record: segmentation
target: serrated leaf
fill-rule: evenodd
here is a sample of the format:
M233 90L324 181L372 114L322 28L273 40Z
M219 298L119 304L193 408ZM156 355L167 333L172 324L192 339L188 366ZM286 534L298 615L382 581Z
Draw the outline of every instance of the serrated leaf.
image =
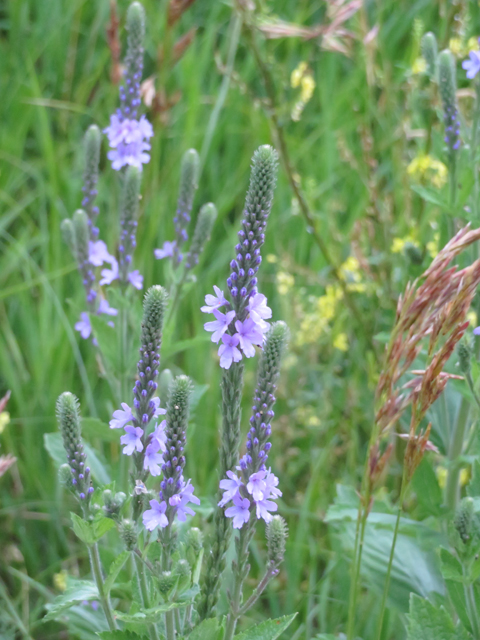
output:
M445 580L451 580L460 582L464 581L462 566L458 559L450 552L446 549L442 547L440 550L441 566L442 574Z
M104 631L96 634L103 640L147 640L147 637L143 635L138 635L132 631L122 630L117 630L113 631Z
M106 579L104 584L106 593L109 593L112 588L119 573L129 556L131 552L125 550L117 556L110 566L108 575Z
M195 627L192 631L187 637L188 640L217 640L218 634L222 632L219 622L218 618L210 618L202 621L199 625Z
M266 621L261 623L234 637L234 640L276 640L288 627L297 615L296 613L284 617Z
M437 608L428 601L412 593L410 600L410 611L408 615L408 619L407 640L469 640L470 636L461 623L455 626L449 614L443 607Z
M95 542L94 533L91 524L87 522L80 517L74 513L70 513L73 525L73 529L78 538L84 542L85 544L90 545Z
M44 433L44 444L45 448L58 467L68 462L65 451L63 447L62 438L60 432ZM109 484L111 480L108 472L106 463L100 460L97 453L86 443L84 443L84 449L87 456L88 466L90 467L92 475L96 480L102 484Z
M115 618L129 624L147 624L156 623L160 621L165 613L171 610L184 607L193 601L185 601L187 602L175 603L168 603L149 609L141 609L137 612L133 614L126 613L118 611L114 611Z
M85 601L97 600L99 597L98 591L96 585L90 581L82 581L78 580L62 594L55 599L52 603L46 605L48 612L44 619L46 621L56 619L64 611L75 605L79 604Z
M94 520L92 524L92 528L95 542L99 540L111 529L115 527L115 522L110 518L103 517L98 520Z

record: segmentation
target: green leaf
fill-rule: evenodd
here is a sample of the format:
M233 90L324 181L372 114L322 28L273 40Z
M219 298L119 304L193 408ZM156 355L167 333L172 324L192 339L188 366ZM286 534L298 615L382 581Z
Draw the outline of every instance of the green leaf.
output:
M266 621L257 625L242 633L235 636L233 640L276 640L288 627L297 615L296 613L284 617Z
M111 529L115 527L115 522L110 518L103 517L98 520L94 520L92 524L93 533L95 542L99 540Z
M220 640L219 636L224 632L220 624L220 621L216 618L211 618L202 621L199 625L194 628L192 632L188 636L188 640Z
M449 209L448 202L441 198L437 189L430 188L418 185L412 186L412 190L420 196L425 201L440 207L443 209Z
M95 542L94 532L91 524L87 522L80 517L74 513L70 513L73 525L73 529L78 538L84 542L84 543L89 545Z
M450 552L446 548L440 548L441 568L442 574L445 580L451 580L460 582L464 581L462 566L459 560Z
M168 603L149 609L141 609L137 612L133 614L126 613L118 611L114 611L115 618L129 624L145 624L156 623L160 621L165 613L171 610L184 607L193 601L185 601L187 602L175 603Z
M44 433L44 445L47 451L55 463L57 467L68 462L65 451L63 447L62 438L60 432ZM88 466L90 467L92 475L96 480L102 484L107 484L111 482L106 463L100 460L98 455L88 444L84 442L84 449L87 456Z
M118 432L114 429L110 429L108 424L96 418L82 418L81 422L82 434L88 438L86 439L93 439L97 438L104 442L118 442L119 438Z
M480 497L480 461L475 460L473 466L472 473L472 477L468 485L467 490L467 495L471 497Z
M104 631L96 634L103 640L147 640L147 637L143 635L138 635L132 631L122 630L117 630L113 631Z
M407 640L469 640L470 636L461 623L455 626L449 614L443 607L437 608L432 605L429 601L412 594L410 600L410 611L408 615L408 621Z
M85 601L97 600L99 597L98 591L96 586L93 582L76 580L75 583L53 601L53 603L46 605L48 612L44 619L46 621L59 618L57 617L64 611L75 605Z
M108 575L106 579L104 584L106 593L109 593L112 588L119 573L129 556L131 552L125 550L117 556L110 566Z

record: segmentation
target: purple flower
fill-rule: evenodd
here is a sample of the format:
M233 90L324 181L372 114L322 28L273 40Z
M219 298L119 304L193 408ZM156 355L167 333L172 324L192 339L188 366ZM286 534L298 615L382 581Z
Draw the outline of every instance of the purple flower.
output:
M250 317L259 327L262 331L266 331L268 324L264 320L272 317L272 310L267 305L267 298L262 294L257 293L249 299L248 306Z
M153 416L154 417L158 417L158 416L166 414L166 409L160 407L160 399L159 397L155 397L151 399L155 405L155 410ZM163 424L163 429L165 425L165 421L164 420L159 426L161 427Z
M480 51L469 51L469 59L462 62L462 68L467 71L466 75L468 79L473 79L477 74L480 70Z
M263 334L253 319L247 318L243 323L240 321L236 321L235 325L240 345L246 357L249 358L255 356L255 350L254 345L262 345L264 338Z
M114 308L110 307L108 302L106 299L102 299L99 304L99 306L97 312L99 314L105 314L111 316L115 316L118 314L118 310Z
M108 137L111 150L108 154L108 158L112 161L112 166L114 170L119 170L126 165L130 165L142 170L142 164L149 163L150 157L146 152L150 149L150 145L147 141L153 136L153 130L151 125L143 115L139 120L124 118L123 119L117 114L113 114L110 119L110 126L103 130Z
M242 498L240 494L236 493L233 498L234 506L230 507L225 510L225 517L233 517L233 528L240 529L244 523L248 522L250 515L249 506L250 508L250 503L248 499Z
M265 495L266 491L266 484L264 480L266 474L265 470L262 469L257 472L250 475L249 481L247 484L247 490L252 496L255 502L263 499Z
M228 333L222 336L223 344L219 346L218 354L220 357L220 366L225 369L229 369L232 363L240 361L242 359L242 355L240 351L237 347L239 340L238 333L231 337Z
M152 437L156 439L165 444L167 440L167 437L165 432L166 424L166 420L162 420L157 426L156 424ZM165 413L166 411L162 409L160 410Z
M143 469L147 471L147 468L152 476L158 476L161 472L160 465L163 464L163 457L160 451L165 451L165 444L161 441L154 438L147 447L145 452Z
M276 488L278 486L279 482L278 478L273 473L269 467L265 480L265 493L266 497L275 499L280 496L282 496L282 492Z
M155 498L149 502L151 509L144 512L143 515L143 523L147 530L152 531L159 526L162 528L166 527L168 524L168 520L165 514L167 506L166 502L162 501L160 504Z
M135 450L139 452L143 451L143 444L141 438L144 432L140 427L126 426L125 429L126 434L120 438L120 442L126 446L123 450L124 455L132 455Z
M90 241L89 244L89 257L88 257L90 264L97 267L102 266L104 262L111 264L113 264L115 260L113 256L108 253L107 247L104 241L100 240L94 242Z
M473 334L478 336L479 334L480 336L480 326L477 327L473 329ZM75 327L76 329L76 326Z
M186 505L189 503L200 504L199 498L193 495L194 488L189 479L187 484L183 486L180 492L169 498L169 504L177 509L176 513L179 521L183 522L186 521L186 515L195 515L195 512L191 508Z
M216 296L208 293L205 297L206 306L201 307L201 311L205 313L212 313L216 309L228 303L223 292L218 287L214 285L214 289Z
M206 331L213 332L211 339L212 342L218 343L219 341L227 330L229 325L232 321L235 316L235 311L230 311L225 314L221 313L218 309L214 309L213 313L216 319L215 321L208 322L203 325Z
M176 241L165 241L163 245L162 249L154 249L154 257L157 259L162 259L168 257L173 257L176 244Z
M139 270L134 270L128 274L128 280L133 287L139 290L143 289L143 276L140 274Z
M101 272L102 279L100 281L99 285L110 285L114 280L118 279L119 275L118 263L116 259L113 260L115 261L111 263L111 269L103 269Z
M278 507L276 503L264 497L263 499L256 501L256 511L257 519L263 518L267 523L271 521L273 516L269 512L271 511L276 512Z
M87 312L82 312L80 315L80 320L74 326L75 330L79 331L82 338L87 340L91 334L92 329L89 316Z
M116 429L117 428L124 428L128 423L132 421L134 417L131 408L125 403L121 403L122 409L114 411L113 418L109 423L110 428Z
M219 486L224 492L223 496L221 500L217 505L222 507L226 505L229 501L233 499L238 492L243 483L237 476L236 474L231 471L227 471L227 475L229 479L222 479Z

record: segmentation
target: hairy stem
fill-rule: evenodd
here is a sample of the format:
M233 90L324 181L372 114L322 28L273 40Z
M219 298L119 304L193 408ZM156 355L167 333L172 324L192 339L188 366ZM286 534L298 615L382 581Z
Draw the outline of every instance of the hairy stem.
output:
M149 608L150 604L147 581L145 573L143 569L142 558L135 553L134 556L135 565L135 569L140 589L142 604L144 608ZM149 624L148 627L149 635L151 640L160 640L160 637L156 628L155 624Z
M104 582L101 567L100 557L99 556L98 546L96 543L92 545L88 545L88 550L91 567L94 578L94 580L98 590L100 602L104 612L110 630L114 631L117 627L113 617L109 595L104 592Z
M237 541L237 559L234 568L234 589L232 594L230 611L227 617L224 640L232 640L234 636L237 622L241 614L241 607L243 591L243 584L249 570L248 558L249 554L248 548L254 532L255 521L252 517L249 522L241 529L239 538Z

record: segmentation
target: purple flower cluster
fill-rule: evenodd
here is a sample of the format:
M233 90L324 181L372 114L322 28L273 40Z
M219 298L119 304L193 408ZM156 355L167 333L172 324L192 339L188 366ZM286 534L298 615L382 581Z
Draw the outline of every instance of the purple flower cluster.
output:
M166 499L162 499L159 504L158 500L154 499L149 502L151 508L143 513L143 524L150 532L158 527L165 528L170 523L166 513L169 505L180 522L186 522L186 515L195 515L195 512L188 505L189 503L200 504L200 500L193 494L194 488L189 479L186 484L182 476L179 484L178 491L172 496L168 498L168 506ZM161 483L167 485L164 479ZM160 497L162 498L162 491L160 491Z
M239 529L250 520L251 506L255 505L256 517L264 519L268 524L272 519L271 512L277 511L277 504L273 501L283 494L277 487L279 482L277 477L263 465L261 469L249 476L245 474L246 468L245 457L241 462L241 466L236 467L243 477L241 478L231 471L226 472L229 479L222 479L219 486L224 492L222 500L217 504L224 508L230 501L234 504L225 510L226 517L233 519L233 527Z
M113 114L110 119L110 124L103 132L107 134L111 149L108 153L109 160L111 160L113 169L118 171L123 167L129 165L141 170L143 164L149 163L150 157L146 152L150 150L151 146L148 141L153 135L153 127L143 114L139 120L129 118L122 115L122 111L119 109L116 114Z
M458 150L460 146L460 123L458 115L458 110L454 104L445 107L444 117L445 129L445 135L444 140L450 149L454 151Z
M249 299L246 307L247 317L242 321L238 319L235 322L236 312L231 307L223 292L218 287L214 286L215 296L209 293L205 298L206 305L200 308L203 313L213 313L215 320L205 323L204 327L206 331L212 332L212 342L218 343L222 339L218 352L220 359L220 366L225 369L229 369L232 363L242 360L242 352L248 358L255 356L255 346L260 346L264 343L265 334L270 325L264 320L272 318L272 311L267 305L267 299L263 294L253 293ZM225 307L225 314L220 311L220 307Z

